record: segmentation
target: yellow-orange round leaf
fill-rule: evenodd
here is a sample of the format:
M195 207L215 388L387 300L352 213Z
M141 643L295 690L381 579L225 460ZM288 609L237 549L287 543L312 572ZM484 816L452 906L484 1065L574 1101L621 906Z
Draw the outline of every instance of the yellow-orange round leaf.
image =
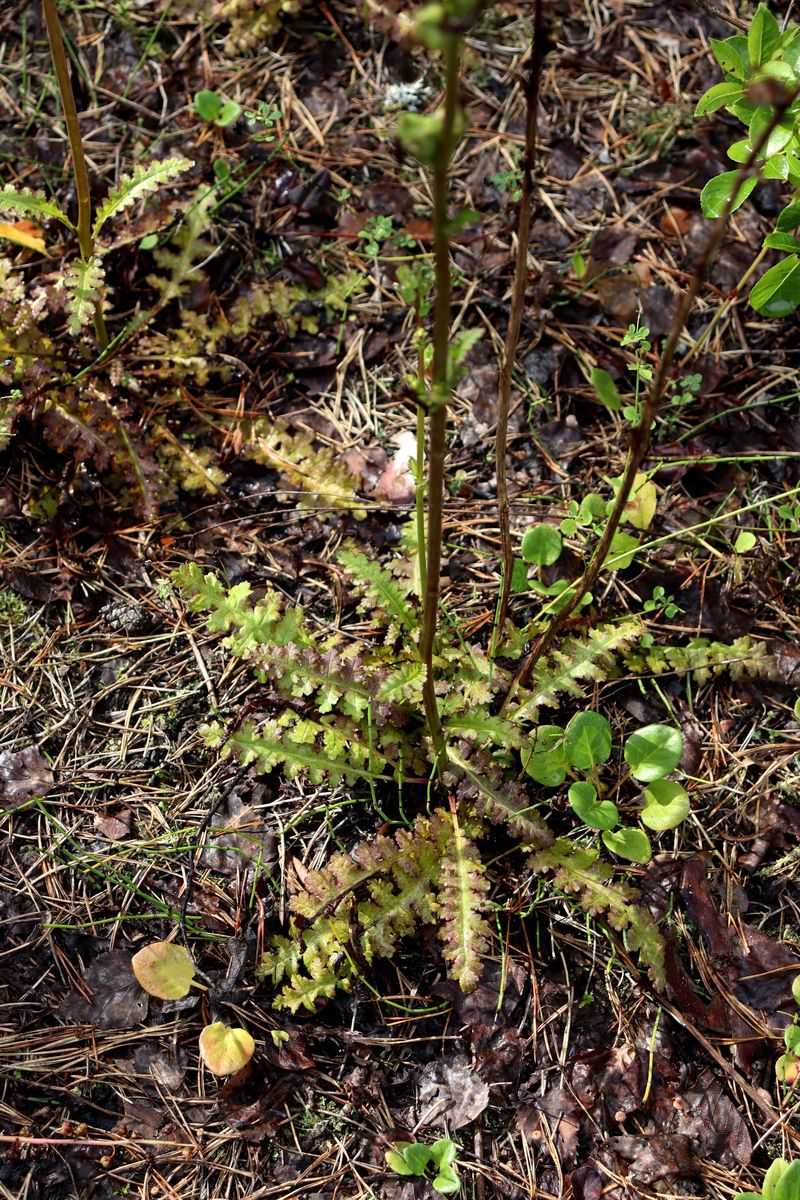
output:
M133 956L131 965L135 976L141 987L150 995L157 998L169 1000L181 999L189 993L195 974L193 962L187 950L183 947L165 942L155 942L139 951Z
M202 1030L199 1040L200 1053L206 1065L212 1073L222 1076L233 1074L243 1068L250 1061L255 1049L254 1040L248 1032L241 1028L231 1028L221 1022L215 1022Z

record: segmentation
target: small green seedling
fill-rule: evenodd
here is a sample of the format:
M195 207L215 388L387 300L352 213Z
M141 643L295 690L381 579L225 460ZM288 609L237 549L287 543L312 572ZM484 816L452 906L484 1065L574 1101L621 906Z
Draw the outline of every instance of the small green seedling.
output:
M235 101L208 90L200 90L194 94L194 110L200 118L210 124L223 128L227 127L234 123L242 113L242 106Z
M460 1191L461 1183L455 1167L457 1151L453 1142L448 1138L438 1140L431 1147L421 1143L396 1142L391 1149L386 1150L385 1155L387 1166L401 1176L414 1176L427 1178L436 1192L443 1195L456 1195Z
M738 1193L733 1200L783 1200L800 1200L800 1159L790 1163L781 1157L773 1161L765 1174L762 1193L746 1192Z
M522 181L523 173L520 165L522 154L522 148L518 146L511 147L512 166L501 170L491 176L491 182L501 194L505 194L514 204L520 200L522 193Z
M193 986L203 988L195 979L196 969L187 949L167 942L156 942L145 947L132 956L131 965L136 980L148 995L165 1000L178 1000L186 997ZM251 1058L255 1049L255 1044L250 1034L244 1029L230 1027L222 1022L217 1021L204 1027L199 1038L200 1055L212 1074L226 1076L241 1070Z
M258 142L271 143L276 140L277 132L274 127L282 117L282 112L269 101L258 101L254 109L245 111L245 117L248 125L251 129L257 125L262 126L259 130L253 133L253 140Z
M357 236L365 241L365 252L371 257L375 257L379 254L382 243L392 236L394 231L392 217L376 214L367 220Z
M598 831L607 849L618 856L645 864L653 855L648 835L641 829L621 826L617 805L605 797L600 769L610 760L612 748L612 731L608 720L599 713L587 711L575 715L566 726L543 725L536 728L531 751L524 763L527 773L542 786L554 788L561 786L569 776L582 776L569 786L568 800L577 817L590 828ZM623 753L633 778L649 785L644 791L641 821L647 828L658 832L676 828L690 812L689 796L678 782L664 778L677 767L682 749L682 736L678 730L666 725L650 725L633 733L624 744Z
M671 619L684 610L676 603L673 595L667 595L663 586L657 585L653 590L651 597L643 602L642 608L644 613L662 613L667 619Z
M710 179L701 192L701 206L706 217L716 218L724 211L734 188L738 187L730 211L740 208L762 179L779 179L796 191L800 186L800 103L796 95L770 133L776 105L786 103L800 86L800 25L788 24L783 30L765 4L760 3L746 35L735 35L722 41L710 38L710 47L723 72L723 81L710 88L696 105L697 117L725 109L747 126L747 137L728 146L728 157L735 163L745 163L766 134L756 160L758 173L737 183L739 171L733 169ZM766 271L750 292L749 303L758 312L768 316L784 317L800 305L800 205L795 198L778 216L775 231L765 236L763 248L786 252L787 256Z

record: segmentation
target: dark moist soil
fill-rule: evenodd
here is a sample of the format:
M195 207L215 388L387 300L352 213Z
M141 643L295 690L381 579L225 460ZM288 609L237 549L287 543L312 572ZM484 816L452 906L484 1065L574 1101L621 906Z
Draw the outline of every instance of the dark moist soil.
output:
M653 910L669 916L668 994L655 995L616 935L549 890L535 907L507 838L483 847L499 906L496 938L477 989L465 996L446 978L436 936L420 937L317 1013L285 1018L253 975L262 940L282 927L288 872L376 834L397 812L396 793L368 795L240 771L207 751L199 728L212 714L232 726L265 697L163 585L187 559L258 590L275 586L327 629L360 622L333 561L348 538L379 557L396 552L412 505L407 483L389 468L399 436L414 429L412 324L394 289L400 247L380 237L377 257L360 233L384 216L417 250L431 248L428 180L395 141L392 96L430 108L439 92L439 67L399 39L394 5L308 4L248 51L230 45L231 25L208 5L141 3L64 9L95 199L135 161L185 153L193 170L108 233L111 336L126 331L110 363L96 365L90 340L67 333L56 278L75 248L47 224L48 256L3 242L24 285L49 296L36 347L13 401L14 434L0 461L2 697L0 737L0 1070L0 1190L4 1197L423 1198L435 1192L385 1169L390 1142L453 1136L466 1198L727 1196L758 1187L770 1158L798 1150L797 1095L776 1085L775 1069L800 959L798 906L797 517L769 500L798 484L797 323L763 321L742 300L730 306L686 371L700 376L697 392L666 408L647 462L660 494L648 552L600 584L586 622L639 613L659 586L678 608L644 612L655 642L752 637L777 651L781 679L615 679L591 697L620 725L663 720L666 702L682 718L697 811L634 878ZM709 230L697 197L738 133L731 118L693 119L697 97L719 77L706 45L737 26L695 4L609 3L554 3L558 49L546 60L538 130L541 158L530 249L532 270L512 399L509 473L515 538L536 520L559 523L570 501L607 488L625 460L625 426L597 403L586 377L593 362L631 391L621 336L637 319L661 340ZM470 125L454 162L454 201L478 214L454 240L455 317L484 331L456 393L449 432L444 600L467 637L488 644L498 583L498 535L493 457L498 355L507 321L516 207L501 178L521 144L525 109L519 87L530 37L528 4L494 5L469 37L463 84ZM72 212L75 201L39 7L12 5L1 18L2 181L47 188ZM182 904L196 961L258 1043L251 1065L223 1082L203 1070L196 1046L206 1004L147 1000L130 973L131 952L174 933ZM686 330L687 350L740 280L783 202L781 184L767 182L737 214ZM261 460L247 451L246 422L259 417L322 451L345 500L327 500L286 469L287 441ZM192 95L203 88L281 113L216 129L193 112ZM192 212L207 203L177 297L158 290ZM262 871L243 872L236 837L260 844ZM512 602L519 625L539 609L532 592ZM53 379L90 371L49 406ZM118 443L121 421L138 456L139 478ZM757 535L751 552L735 555L731 544L743 528ZM575 828L565 803L555 796L553 828ZM684 532L750 503L750 516ZM413 784L404 797L409 813L427 803ZM558 565L575 578L582 563L570 553ZM125 324L157 304L148 324ZM266 311L241 317L266 294ZM155 254L141 239L160 230Z

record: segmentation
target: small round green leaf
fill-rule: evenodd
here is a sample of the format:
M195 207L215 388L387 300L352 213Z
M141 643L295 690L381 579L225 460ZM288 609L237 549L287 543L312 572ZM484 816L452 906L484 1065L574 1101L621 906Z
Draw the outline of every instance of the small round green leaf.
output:
M583 712L575 715L569 722L565 731L565 751L570 765L579 770L585 770L607 761L610 755L612 741L610 724L606 718L596 712Z
M599 830L611 830L618 824L619 816L617 806L608 800L598 801L596 790L593 785L585 781L578 781L571 785L568 794L570 804L578 817L591 828Z
M407 1146L403 1152L403 1157L410 1168L413 1175L418 1176L422 1175L431 1159L431 1152L430 1148L423 1144L415 1143Z
M680 760L683 741L681 733L672 726L653 724L636 731L627 739L624 749L624 756L634 778L642 782L649 782L663 778L676 768Z
M607 557L604 561L605 568L612 571L625 569L630 566L639 547L639 539L629 534L618 531L613 536Z
M188 951L183 947L165 942L155 942L143 948L132 957L131 964L134 975L142 988L151 996L167 1000L181 999L188 995L195 975L194 965Z
M688 815L691 807L688 795L683 787L675 781L662 779L653 781L645 790L644 795L645 804L641 813L641 819L644 825L655 831L664 831L676 828Z
M210 123L214 122L218 117L225 101L213 91L203 89L195 93L194 100L194 107L196 112L201 119Z
M457 1148L451 1139L447 1138L442 1138L433 1143L430 1149L432 1159L439 1169L450 1166L455 1163L457 1156Z
M236 121L242 112L241 106L234 100L226 99L222 104L214 121L215 125L222 128L228 127Z
M652 850L650 842L646 834L641 830L633 828L624 828L615 830L602 832L602 839L608 850L621 857L632 861L644 864L649 862L652 856Z
M527 562L543 566L551 565L557 561L562 552L563 545L561 536L557 530L546 524L541 524L529 528L523 537L521 548L522 557Z
M231 1028L220 1021L204 1027L200 1035L199 1044L200 1052L204 1062L212 1073L221 1076L231 1075L242 1069L252 1058L255 1048L254 1040L246 1030L239 1028Z
M433 1189L438 1193L444 1195L457 1195L461 1188L460 1180L455 1171L452 1167L448 1166L443 1168L437 1176L433 1179L432 1184Z
M789 1167L789 1163L784 1158L776 1158L770 1165L765 1174L762 1189L764 1200L775 1200L776 1192L781 1179Z
M800 973L794 979L792 983L792 994L796 1003L800 1006Z
M800 1076L800 1058L796 1055L788 1051L777 1059L775 1066L775 1071L778 1081L790 1085L796 1082Z
M569 765L563 743L565 730L561 727L553 725L542 725L535 730L530 753L524 762L525 771L536 781L547 787L557 787L565 780Z
M139 248L143 250L148 250L152 249L158 245L158 234L152 233L144 236L139 243Z
M800 1054L800 1026L794 1023L786 1027L784 1034L784 1039L787 1050L796 1054Z
M396 1173L402 1176L410 1176L415 1174L405 1159L405 1150L412 1144L405 1142L397 1142L392 1149L385 1150L385 1159L388 1167Z
M738 535L734 544L734 551L738 554L745 554L754 548L757 543L757 538L751 531L742 531Z

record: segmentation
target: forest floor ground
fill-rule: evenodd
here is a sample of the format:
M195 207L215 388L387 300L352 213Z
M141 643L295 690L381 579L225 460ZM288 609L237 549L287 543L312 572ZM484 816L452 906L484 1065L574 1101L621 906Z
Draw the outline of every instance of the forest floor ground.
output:
M798 1097L774 1078L800 955L797 865L800 727L796 713L800 526L797 322L760 319L741 296L727 305L782 203L777 180L738 212L684 335L685 374L700 377L671 394L648 457L659 505L634 564L603 578L584 622L637 615L658 642L752 638L779 664L772 678L618 675L592 695L622 727L678 717L690 752L681 767L699 785L691 820L659 838L654 862L633 872L640 886L668 885L683 989L655 995L614 940L553 891L523 911L505 900L478 989L464 997L446 979L439 943L422 937L314 1014L280 1014L252 971L259 939L277 929L291 865L316 865L382 826L366 789L239 774L206 748L199 727L213 713L235 725L255 685L167 586L184 561L298 601L321 627L356 621L334 555L347 540L382 558L395 555L414 503L406 472L415 411L405 376L416 372L412 321L395 288L399 263L431 249L429 180L394 137L398 106L436 101L438 67L394 38L393 5L309 3L249 50L204 3L87 3L62 6L95 194L142 158L185 153L195 167L110 234L108 326L122 337L112 360L63 391L48 412L41 405L52 378L73 378L94 361L90 342L66 333L56 279L69 246L47 226L47 255L6 240L7 272L48 293L44 331L26 344L23 377L6 381L15 431L0 459L0 640L0 1196L409 1200L435 1193L386 1169L383 1150L395 1137L454 1137L465 1198L714 1196L758 1189L770 1158L799 1150ZM733 122L693 118L697 97L718 78L707 38L730 36L743 6L720 0L734 23L695 4L557 0L558 44L543 73L530 280L512 396L509 466L514 540L534 522L560 523L570 502L607 489L625 461L626 421L596 402L588 368L602 366L631 394L630 354L618 345L630 324L646 325L657 348L709 230L697 198L708 177L724 169ZM530 5L495 4L468 37L463 92L470 119L453 166L454 203L476 211L454 238L454 323L483 331L456 391L448 437L444 604L466 639L489 641L500 573L493 432L513 265L515 166L525 118L520 83L530 39ZM0 169L3 181L45 186L71 210L75 199L40 11L18 2L0 15ZM257 1058L239 1075L220 1083L196 1053L203 1003L147 1001L130 976L131 951L174 934L182 901L191 942L211 975L224 976L234 944L245 946L229 1007L258 1040ZM257 113L222 127L200 119L192 98L204 88ZM518 625L535 615L541 598L521 591L511 605ZM576 578L582 561L574 540L558 570ZM271 432L256 453L246 431L259 418Z

